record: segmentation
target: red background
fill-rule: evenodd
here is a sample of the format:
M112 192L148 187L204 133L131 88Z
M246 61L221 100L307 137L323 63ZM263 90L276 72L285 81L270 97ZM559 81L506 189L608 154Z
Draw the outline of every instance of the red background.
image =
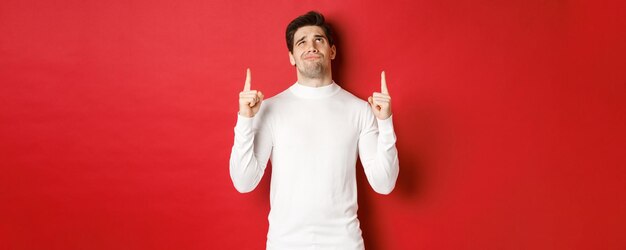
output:
M597 1L443 1L435 0L413 1L77 1L2 0L0 8L0 249L263 249L267 228L269 173L253 193L237 194L228 175L228 162L236 117L238 92L243 88L246 67L252 68L252 87L272 97L295 82L295 71L289 64L283 31L291 19L312 9L322 11L338 31L338 59L333 63L336 82L363 99L379 88L379 72L385 69L393 104L401 170L395 191L387 197L372 192L359 165L359 212L367 249L626 249L626 144L626 4Z

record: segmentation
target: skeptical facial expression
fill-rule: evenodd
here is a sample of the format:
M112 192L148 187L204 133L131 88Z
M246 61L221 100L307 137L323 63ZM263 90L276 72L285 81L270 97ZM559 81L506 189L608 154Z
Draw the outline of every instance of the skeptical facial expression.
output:
M318 26L302 26L294 34L294 39L293 52L289 53L290 60L291 64L296 66L298 71L302 76L310 78L320 78L324 75L330 73L331 61L335 58L336 52L335 46L330 46L329 42L322 28Z

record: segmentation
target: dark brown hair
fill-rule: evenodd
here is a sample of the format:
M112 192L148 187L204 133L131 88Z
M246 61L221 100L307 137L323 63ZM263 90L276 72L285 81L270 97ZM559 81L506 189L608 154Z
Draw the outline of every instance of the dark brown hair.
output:
M301 27L306 26L317 26L322 28L328 41L330 46L334 46L334 39L332 30L329 24L325 22L324 16L317 12L313 11L309 11L309 12L296 18L289 23L286 30L286 38L287 46L290 52L293 52L293 45L294 35L297 30Z

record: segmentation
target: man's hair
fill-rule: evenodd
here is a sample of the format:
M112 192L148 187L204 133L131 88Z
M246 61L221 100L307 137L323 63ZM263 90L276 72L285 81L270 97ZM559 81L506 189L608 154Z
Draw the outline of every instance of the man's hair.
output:
M325 35L328 40L330 46L334 46L334 39L332 30L329 24L325 22L324 16L317 12L313 11L309 11L309 12L296 18L288 24L286 31L286 38L287 46L290 52L293 52L293 47L294 35L297 30L301 27L308 26L316 26L320 27L324 31Z

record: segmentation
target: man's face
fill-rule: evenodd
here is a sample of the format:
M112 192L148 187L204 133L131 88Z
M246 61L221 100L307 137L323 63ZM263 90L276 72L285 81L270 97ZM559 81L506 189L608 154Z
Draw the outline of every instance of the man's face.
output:
M296 66L299 73L308 78L322 78L325 74L330 73L331 61L335 58L336 52L335 46L330 46L322 28L318 26L302 26L294 34L294 39L293 52L289 53L290 60L291 64Z

